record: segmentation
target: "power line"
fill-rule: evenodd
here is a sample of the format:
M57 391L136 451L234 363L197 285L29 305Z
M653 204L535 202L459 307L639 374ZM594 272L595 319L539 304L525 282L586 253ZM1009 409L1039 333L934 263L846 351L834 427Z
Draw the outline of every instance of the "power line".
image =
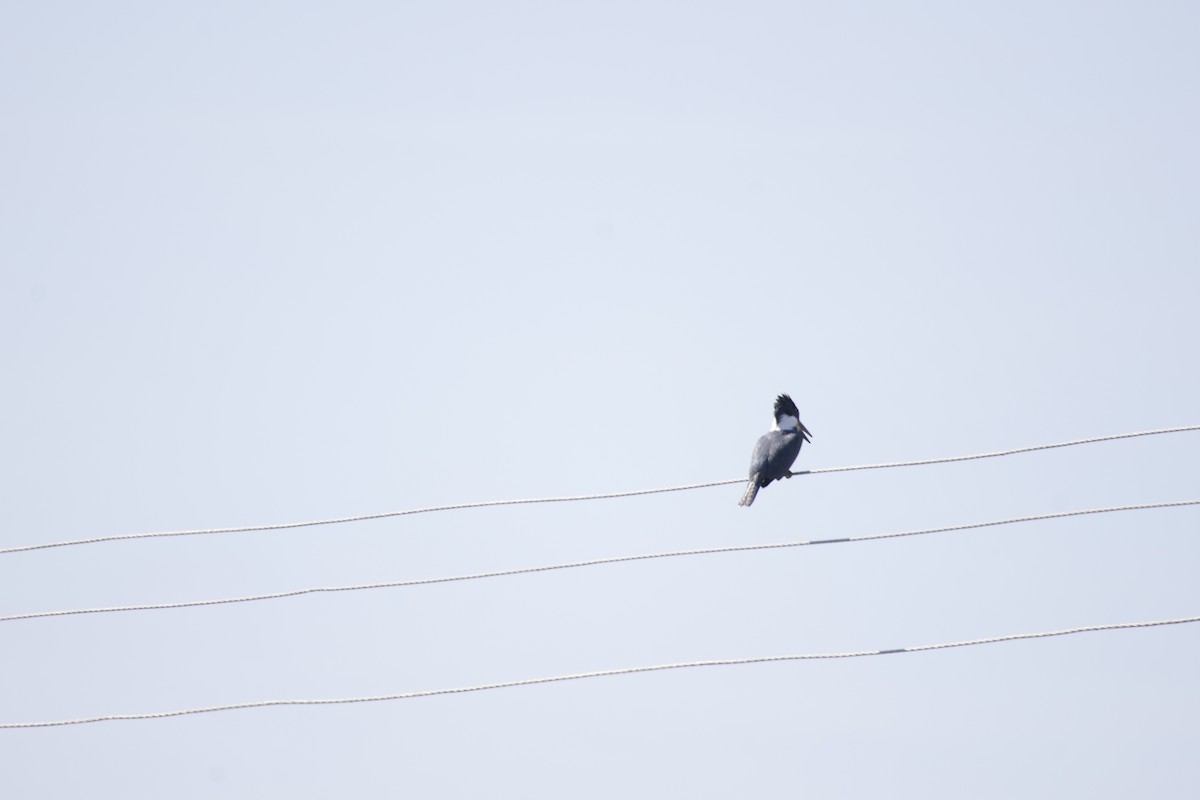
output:
M0 555L63 547L129 540L277 530L348 523L436 512L504 506L612 499L691 490L744 483L746 477L660 488L571 496L483 501L308 521L234 527L123 534L0 548ZM818 474L939 464L998 457L1044 450L1148 436L1200 430L1200 425L1193 425L1103 436L971 455L922 460L815 469L793 473L797 475Z
M556 564L444 577L330 587L318 587L239 597L168 603L89 608L27 613L0 617L0 623L6 622L78 615L190 608L242 603L288 598L311 594L344 592L429 585L561 570L619 563L677 557L792 548L805 546L882 540L1096 514L1200 505L1200 499L1069 511L926 529L848 537L765 544L719 547L611 557Z
M363 515L308 521L251 526L124 534L11 547L0 549L0 555L44 549L127 540L277 530L348 523L436 512L501 506L608 499L690 490L746 482L743 478L662 488L601 494L539 498L484 501L428 507Z
M14 723L0 723L0 729L21 729L65 726L124 720L148 720L227 711L283 706L336 705L404 700L613 676L690 668L741 665L775 662L844 659L948 649L1021 640L1055 637L1090 632L1143 628L1200 622L1200 615L1173 619L1087 626L1051 631L1008 635L943 643L884 649L831 653L787 655L684 662L596 671L468 686L364 697L319 699L266 700L141 714L120 714L61 720Z
M1051 444L1038 445L971 455L899 462L891 462L857 466L837 467L809 470L795 473L796 475L829 473L950 463L998 457L1052 449L1154 435L1200 430L1200 425L1193 425L1103 436Z

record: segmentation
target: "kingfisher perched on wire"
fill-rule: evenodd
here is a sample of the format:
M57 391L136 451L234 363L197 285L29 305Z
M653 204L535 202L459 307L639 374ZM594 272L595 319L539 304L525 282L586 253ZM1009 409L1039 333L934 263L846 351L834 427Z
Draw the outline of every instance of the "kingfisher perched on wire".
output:
M738 505L750 506L754 501L759 489L768 485L773 481L792 476L791 468L805 441L811 442L811 434L799 419L799 412L793 400L786 394L780 394L774 404L775 423L771 431L759 438L754 450L749 471L749 483Z

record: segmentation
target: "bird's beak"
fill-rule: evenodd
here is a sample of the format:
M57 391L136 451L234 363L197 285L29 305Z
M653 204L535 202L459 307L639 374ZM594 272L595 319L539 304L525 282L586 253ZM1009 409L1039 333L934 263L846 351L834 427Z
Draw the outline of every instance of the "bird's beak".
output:
M808 430L803 423L798 423L801 434L803 439L811 444L811 434Z

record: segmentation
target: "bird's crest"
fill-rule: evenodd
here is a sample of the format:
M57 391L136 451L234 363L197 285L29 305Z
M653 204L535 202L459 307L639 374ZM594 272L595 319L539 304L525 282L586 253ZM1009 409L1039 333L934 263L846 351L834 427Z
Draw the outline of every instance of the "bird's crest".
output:
M774 414L777 421L782 415L787 415L799 418L799 413L796 405L789 395L782 394L777 397L774 407Z

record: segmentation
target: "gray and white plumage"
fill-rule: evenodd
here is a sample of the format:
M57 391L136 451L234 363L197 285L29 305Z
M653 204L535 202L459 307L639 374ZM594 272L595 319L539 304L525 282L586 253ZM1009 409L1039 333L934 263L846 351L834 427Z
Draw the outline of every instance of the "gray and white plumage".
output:
M772 430L759 439L753 452L749 472L749 483L738 505L749 506L753 503L759 489L775 481L792 475L791 468L805 441L811 442L811 434L799 419L799 411L789 395L783 394L777 397L774 408L775 424Z

